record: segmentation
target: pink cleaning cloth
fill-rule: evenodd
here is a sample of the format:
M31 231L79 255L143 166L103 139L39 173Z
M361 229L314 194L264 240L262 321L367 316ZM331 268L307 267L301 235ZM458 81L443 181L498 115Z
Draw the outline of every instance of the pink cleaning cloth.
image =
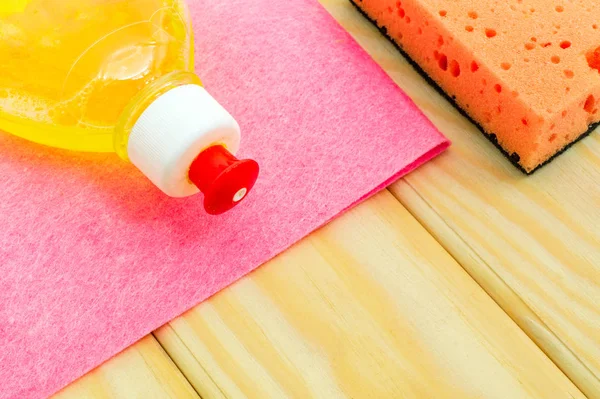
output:
M239 279L331 219L443 151L449 143L377 65L315 0L276 2L269 0L191 1L195 26L197 70L210 92L237 118L243 130L242 156L251 156L260 163L262 172L256 187L242 205L219 217L208 216L204 213L201 195L177 200L163 195L134 168L111 154L84 154L51 149L0 133L0 367L0 397L6 399L40 398L52 394L175 317Z

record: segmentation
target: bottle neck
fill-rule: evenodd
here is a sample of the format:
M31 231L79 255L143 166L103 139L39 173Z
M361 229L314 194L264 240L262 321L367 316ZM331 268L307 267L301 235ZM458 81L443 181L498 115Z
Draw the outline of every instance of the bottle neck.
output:
M129 159L127 151L129 138L132 129L144 111L159 97L171 90L177 87L190 84L203 85L197 75L191 72L185 71L176 71L165 75L144 87L130 102L119 119L114 132L114 147L115 151L122 159L127 160Z

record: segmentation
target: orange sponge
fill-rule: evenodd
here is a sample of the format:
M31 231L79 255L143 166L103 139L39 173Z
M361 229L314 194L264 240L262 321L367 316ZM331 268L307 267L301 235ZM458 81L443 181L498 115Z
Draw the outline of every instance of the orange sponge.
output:
M458 107L479 125L486 134L525 172L530 173L589 132L600 119L600 2L581 0L453 0L352 0L356 6L399 46Z

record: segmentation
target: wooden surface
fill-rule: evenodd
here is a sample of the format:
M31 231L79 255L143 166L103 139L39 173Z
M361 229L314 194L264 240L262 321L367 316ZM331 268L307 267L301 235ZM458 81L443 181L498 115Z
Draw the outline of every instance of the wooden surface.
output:
M385 191L314 234L233 286L157 331L155 335L203 398L573 398L584 397L574 386L389 192Z
M53 396L53 399L110 399L114 398L135 399L191 399L199 397L162 348L152 336L148 336L112 359Z
M477 130L451 107L346 0L320 0L327 8L453 142L451 150L390 187L391 194L385 191L321 229L246 278L154 333L171 360L150 336L64 390L57 398L196 397L194 391L175 367L173 361L203 398L351 397L356 398L583 398L600 398L600 142L597 132L529 178L517 172Z

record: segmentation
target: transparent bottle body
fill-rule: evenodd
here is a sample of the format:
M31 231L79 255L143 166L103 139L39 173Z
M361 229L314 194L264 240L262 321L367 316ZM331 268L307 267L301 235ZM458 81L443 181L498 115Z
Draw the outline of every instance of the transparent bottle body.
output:
M173 87L190 83L201 84L193 71L193 34L185 0L9 0L8 5L0 5L0 129L38 143L72 150L105 152L113 150L126 159L127 137L137 118L152 101Z

